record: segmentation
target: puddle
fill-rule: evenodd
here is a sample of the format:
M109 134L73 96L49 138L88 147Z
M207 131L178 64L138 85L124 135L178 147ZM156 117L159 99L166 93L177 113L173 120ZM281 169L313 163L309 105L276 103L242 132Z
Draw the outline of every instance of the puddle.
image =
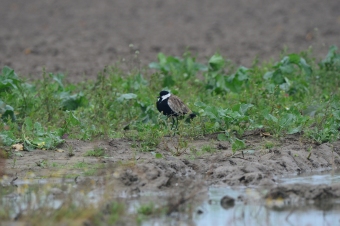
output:
M199 207L194 215L194 220L196 225L268 225L340 225L340 205L339 200L333 200L333 204L321 209L317 206L310 204L295 206L291 205L283 200L266 200L262 198L267 193L267 189L241 187L237 189L233 188L217 187L211 187L208 192L209 200L206 201ZM326 172L315 175L307 174L296 176L277 178L277 185L303 184L315 186L320 185L340 185L340 171L331 173ZM223 209L221 199L226 196L235 200L235 204ZM276 204L271 203L276 201Z
M306 203L302 205L291 205L291 203L287 203L282 199L263 199L268 192L268 189L257 187L243 187L235 188L211 186L208 190L207 198L188 215L179 214L180 219L190 220L196 225L248 225L340 225L340 202L334 202L325 208L310 203ZM4 186L1 193L2 197L0 201L5 204L11 210L10 215L13 220L18 214L27 209L38 209L42 206L54 209L60 208L68 197L72 196L72 201L77 205L92 204L96 205L104 200L109 200L113 198L112 191L108 196L108 187L103 183L98 183L90 187L87 192L83 192L72 179L31 179L27 180L19 180L13 181L11 185ZM277 185L307 184L306 189L310 184L312 188L319 185L340 185L340 171L333 173L326 172L315 175L310 175L306 174L297 176L277 178ZM153 202L157 205L165 205L168 194L161 192L156 193L148 192L146 193L141 193L137 196L132 196L124 193L114 196L126 201L127 205L127 211L131 213L136 212L141 203L148 201ZM141 225L170 225L177 225L173 221L172 217L164 217L145 221Z
M267 207L265 202L259 198L263 195L254 188L240 188L236 190L228 188L213 187L209 189L209 200L206 201L199 207L194 215L194 219L195 225L215 225L213 226L222 225L277 225L275 226L284 225L336 225L340 224L340 205L336 205L330 210L325 211L317 209L313 206L304 206L289 208L273 208ZM225 195L235 199L235 205L228 208L222 208L221 201ZM248 200L249 204L240 200L241 195L243 200Z
M301 174L298 176L282 177L277 179L278 184L298 184L296 183L305 184L317 185L324 184L329 185L340 184L340 171L338 170L339 171L329 172L329 171L318 173L320 174L311 173L307 173Z

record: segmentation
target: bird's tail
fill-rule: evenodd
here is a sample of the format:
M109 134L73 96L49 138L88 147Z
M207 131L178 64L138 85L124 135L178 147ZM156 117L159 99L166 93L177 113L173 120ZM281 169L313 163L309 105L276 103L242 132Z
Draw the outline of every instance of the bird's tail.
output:
M185 120L187 123L190 123L192 119L196 117L198 114L196 113L191 113L193 112L189 113L190 114L186 115Z
M198 115L194 113L192 113L189 115L190 119L192 119Z
M197 113L190 113L189 116L190 119L192 119L196 117L197 115Z

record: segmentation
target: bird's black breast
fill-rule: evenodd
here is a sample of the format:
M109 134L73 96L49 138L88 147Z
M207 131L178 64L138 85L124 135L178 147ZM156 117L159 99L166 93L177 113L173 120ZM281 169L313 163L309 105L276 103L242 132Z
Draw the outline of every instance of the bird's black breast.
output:
M161 100L157 101L156 105L159 112L161 112L165 115L172 115L177 116L177 114L173 111L171 109L168 104L168 100L169 98L166 99L162 101L160 97L160 99Z

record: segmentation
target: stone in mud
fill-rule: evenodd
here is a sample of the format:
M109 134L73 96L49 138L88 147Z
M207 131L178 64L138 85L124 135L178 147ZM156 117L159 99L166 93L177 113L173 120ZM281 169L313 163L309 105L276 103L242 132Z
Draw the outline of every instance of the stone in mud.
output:
M120 179L124 184L124 185L129 186L133 184L133 183L137 183L139 178L138 179L138 174L137 176L134 172L133 173L131 169L129 169L125 171L121 174Z
M231 197L227 196L225 196L221 199L220 203L221 205L224 209L228 209L234 207L235 203L235 199Z
M153 180L160 176L160 172L158 170L154 169L151 170L146 173L146 178L149 180Z
M239 180L241 183L248 184L258 184L254 182L256 181L260 181L263 177L263 175L262 174L258 172L253 172L255 173L247 173L240 177Z

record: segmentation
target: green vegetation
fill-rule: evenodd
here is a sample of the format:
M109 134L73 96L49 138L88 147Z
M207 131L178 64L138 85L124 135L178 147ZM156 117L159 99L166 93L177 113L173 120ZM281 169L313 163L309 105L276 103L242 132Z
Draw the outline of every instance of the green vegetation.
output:
M98 169L102 169L104 168L104 164L100 163L96 164L90 164L83 161L82 161L74 164L74 165L70 167L76 169L81 169L85 170L83 172L84 176L92 176L96 174L98 170Z
M202 148L202 152L206 152L211 153L215 152L217 150L211 145L203 145Z
M87 156L100 157L104 156L105 152L104 149L100 148L95 148L94 150L90 150L86 152L84 156Z
M299 133L318 143L331 142L339 138L340 116L340 96L338 91L340 76L340 54L337 54L337 48L333 46L326 57L318 63L313 59L310 52L288 54L284 53L280 62L259 64L255 62L251 68L237 67L219 54L213 55L206 64L197 63L194 57L187 53L180 58L158 54L158 62L150 63L149 69L140 70L127 74L120 70L118 66L107 67L99 73L95 81L85 81L78 84L65 83L63 74L43 73L43 79L29 83L20 77L10 67L3 67L0 76L0 141L4 147L17 143L24 143L24 150L43 149L54 149L63 142L63 137L87 140L97 138L107 138L126 137L133 141L136 148L141 151L154 151L164 136L171 134L168 119L157 111L155 105L156 98L160 90L166 89L179 96L194 111L200 115L190 123L181 120L178 132L182 137L193 138L219 132L218 139L230 141L234 151L246 148L242 135L245 131L260 128L275 137ZM95 150L86 156L101 156L105 153Z
M266 141L264 145L266 149L270 149L274 147L275 145L275 143L271 141Z
M149 204L142 205L137 209L137 213L142 215L146 215L147 216L152 214L153 212L154 214L155 208L155 207L153 203L147 203Z

